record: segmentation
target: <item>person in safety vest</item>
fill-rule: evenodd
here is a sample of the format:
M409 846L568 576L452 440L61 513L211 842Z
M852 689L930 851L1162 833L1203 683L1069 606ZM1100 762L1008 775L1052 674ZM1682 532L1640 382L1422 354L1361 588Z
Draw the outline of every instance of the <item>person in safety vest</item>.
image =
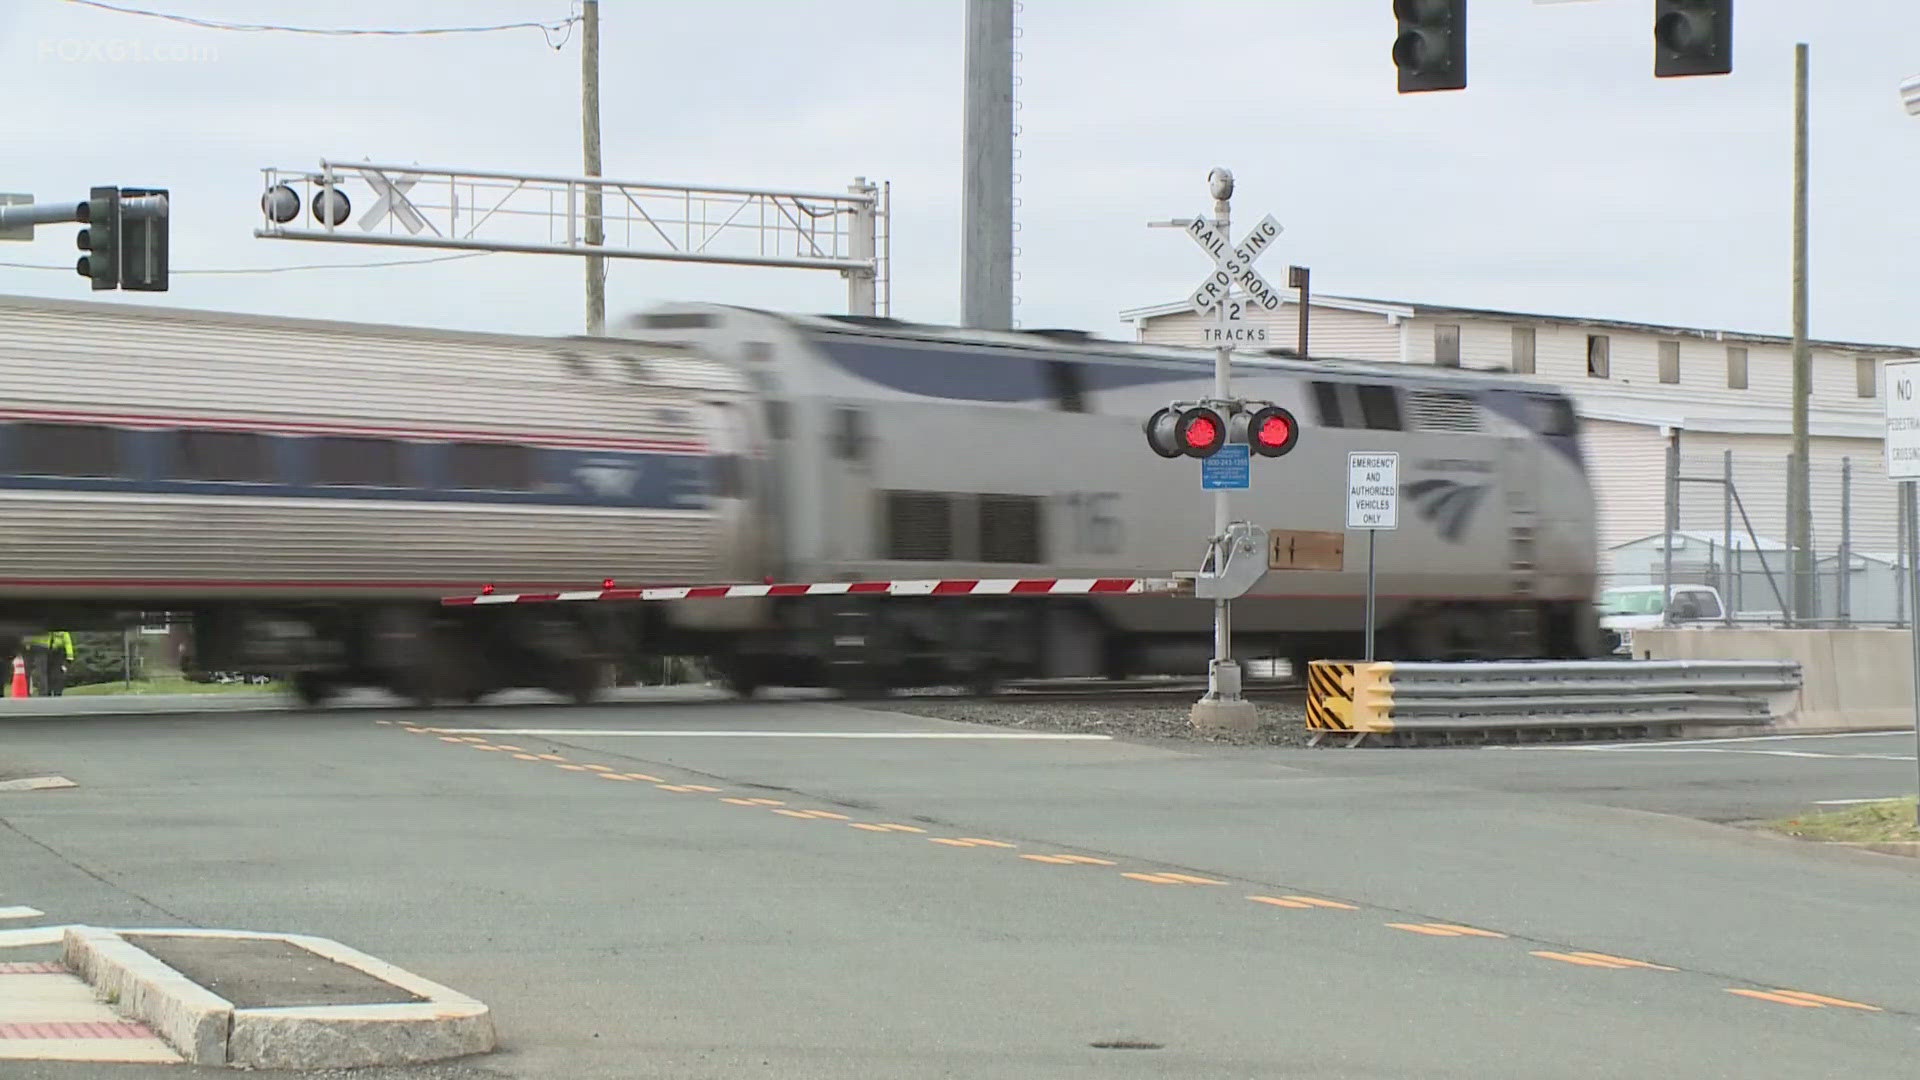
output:
M24 643L32 693L38 696L61 696L64 689L67 666L75 657L72 635L65 631L53 631L27 637Z

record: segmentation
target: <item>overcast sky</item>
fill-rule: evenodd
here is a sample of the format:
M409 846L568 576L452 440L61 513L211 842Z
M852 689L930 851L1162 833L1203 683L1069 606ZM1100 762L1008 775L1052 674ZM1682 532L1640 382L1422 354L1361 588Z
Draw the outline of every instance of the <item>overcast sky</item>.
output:
M1773 332L1789 328L1792 44L1812 44L1812 327L1815 337L1920 344L1910 273L1919 244L1920 120L1901 111L1897 84L1920 69L1920 5L1908 0L1742 0L1731 77L1657 80L1652 75L1650 0L1479 0L1471 6L1468 90L1401 97L1393 89L1391 0L1024 0L1019 15L1019 321L1120 334L1119 309L1182 299L1208 266L1187 239L1144 222L1208 210L1204 174L1217 163L1236 171L1241 222L1271 211L1287 230L1261 268L1281 283L1287 262L1311 265L1318 292ZM335 37L205 30L49 0L0 2L0 101L6 102L0 190L74 200L101 183L171 188L175 271L406 259L434 253L253 238L262 166L313 167L322 156L568 174L580 172L578 33L556 52L537 30L436 37ZM963 0L604 0L602 13L605 174L633 179L839 191L857 175L892 182L895 316L939 323L957 319ZM503 254L434 265L174 278L171 293L127 299L178 306L544 333L582 329L581 264L572 258ZM569 0L335 0L327 5L237 0L113 0L128 5L218 20L396 28L566 19ZM844 311L845 285L829 273L621 261L610 271L609 310L615 316L667 299L701 299L801 311ZM0 268L0 292L71 298L91 295L75 272ZM74 226L43 226L35 243L0 243L0 261L71 265Z

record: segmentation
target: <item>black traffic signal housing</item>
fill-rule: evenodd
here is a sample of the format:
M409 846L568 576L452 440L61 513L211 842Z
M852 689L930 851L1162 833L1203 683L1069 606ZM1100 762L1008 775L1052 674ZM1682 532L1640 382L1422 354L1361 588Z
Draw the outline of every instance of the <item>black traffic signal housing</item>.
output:
M166 189L121 188L119 287L131 291L168 291L168 275L169 194Z
M1732 67L1732 0L1655 0L1655 77L1674 77L1729 74Z
M1206 406L1183 408L1169 406L1156 411L1145 423L1144 428L1150 448L1165 459L1183 456L1206 458L1216 453L1227 440L1228 425L1218 412Z
M1398 70L1398 93L1408 93L1463 89L1467 84L1466 53L1466 0L1394 0L1393 9L1398 25L1397 35L1392 48L1392 58Z
M1247 444L1253 454L1268 457L1280 457L1290 452L1299 441L1299 425L1290 410L1275 406L1265 406L1258 409L1238 413L1233 417L1230 427L1230 441Z
M116 187L93 187L86 205L86 226L77 234L77 247L86 253L77 260L76 269L81 276L90 278L95 291L118 289L120 282L120 226L119 191Z

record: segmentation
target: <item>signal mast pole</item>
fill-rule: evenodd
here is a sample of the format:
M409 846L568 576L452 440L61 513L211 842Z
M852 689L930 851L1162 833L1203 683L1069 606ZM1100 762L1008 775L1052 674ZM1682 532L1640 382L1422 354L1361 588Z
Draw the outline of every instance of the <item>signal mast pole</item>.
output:
M1199 729L1253 728L1252 705L1242 697L1240 670L1232 655L1230 600L1221 597L1214 599L1214 656L1209 666L1208 690L1191 711L1190 722ZM1214 396L1222 415L1230 424L1233 416L1231 382L1232 339L1228 314L1234 286L1229 276L1225 292L1216 306L1221 338L1215 356ZM1230 243L1230 201L1235 186L1231 171L1221 166L1210 171L1207 180L1214 200L1214 226L1223 243ZM1231 522L1230 491L1222 487L1214 492L1213 535L1209 560L1217 572L1228 562L1229 528Z

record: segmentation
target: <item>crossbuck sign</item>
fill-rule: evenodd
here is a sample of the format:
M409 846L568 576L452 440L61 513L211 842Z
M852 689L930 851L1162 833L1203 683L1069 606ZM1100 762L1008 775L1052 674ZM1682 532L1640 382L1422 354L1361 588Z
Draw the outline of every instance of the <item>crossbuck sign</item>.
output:
M1251 265L1272 243L1282 231L1282 226L1270 215L1266 215L1237 247L1228 248L1226 238L1205 218L1194 218L1187 227L1188 235L1214 259L1216 269L1193 293L1190 301L1194 312L1204 315L1212 313L1227 296L1230 288L1237 287L1247 294L1249 301L1268 311L1277 309L1281 302L1279 293Z

